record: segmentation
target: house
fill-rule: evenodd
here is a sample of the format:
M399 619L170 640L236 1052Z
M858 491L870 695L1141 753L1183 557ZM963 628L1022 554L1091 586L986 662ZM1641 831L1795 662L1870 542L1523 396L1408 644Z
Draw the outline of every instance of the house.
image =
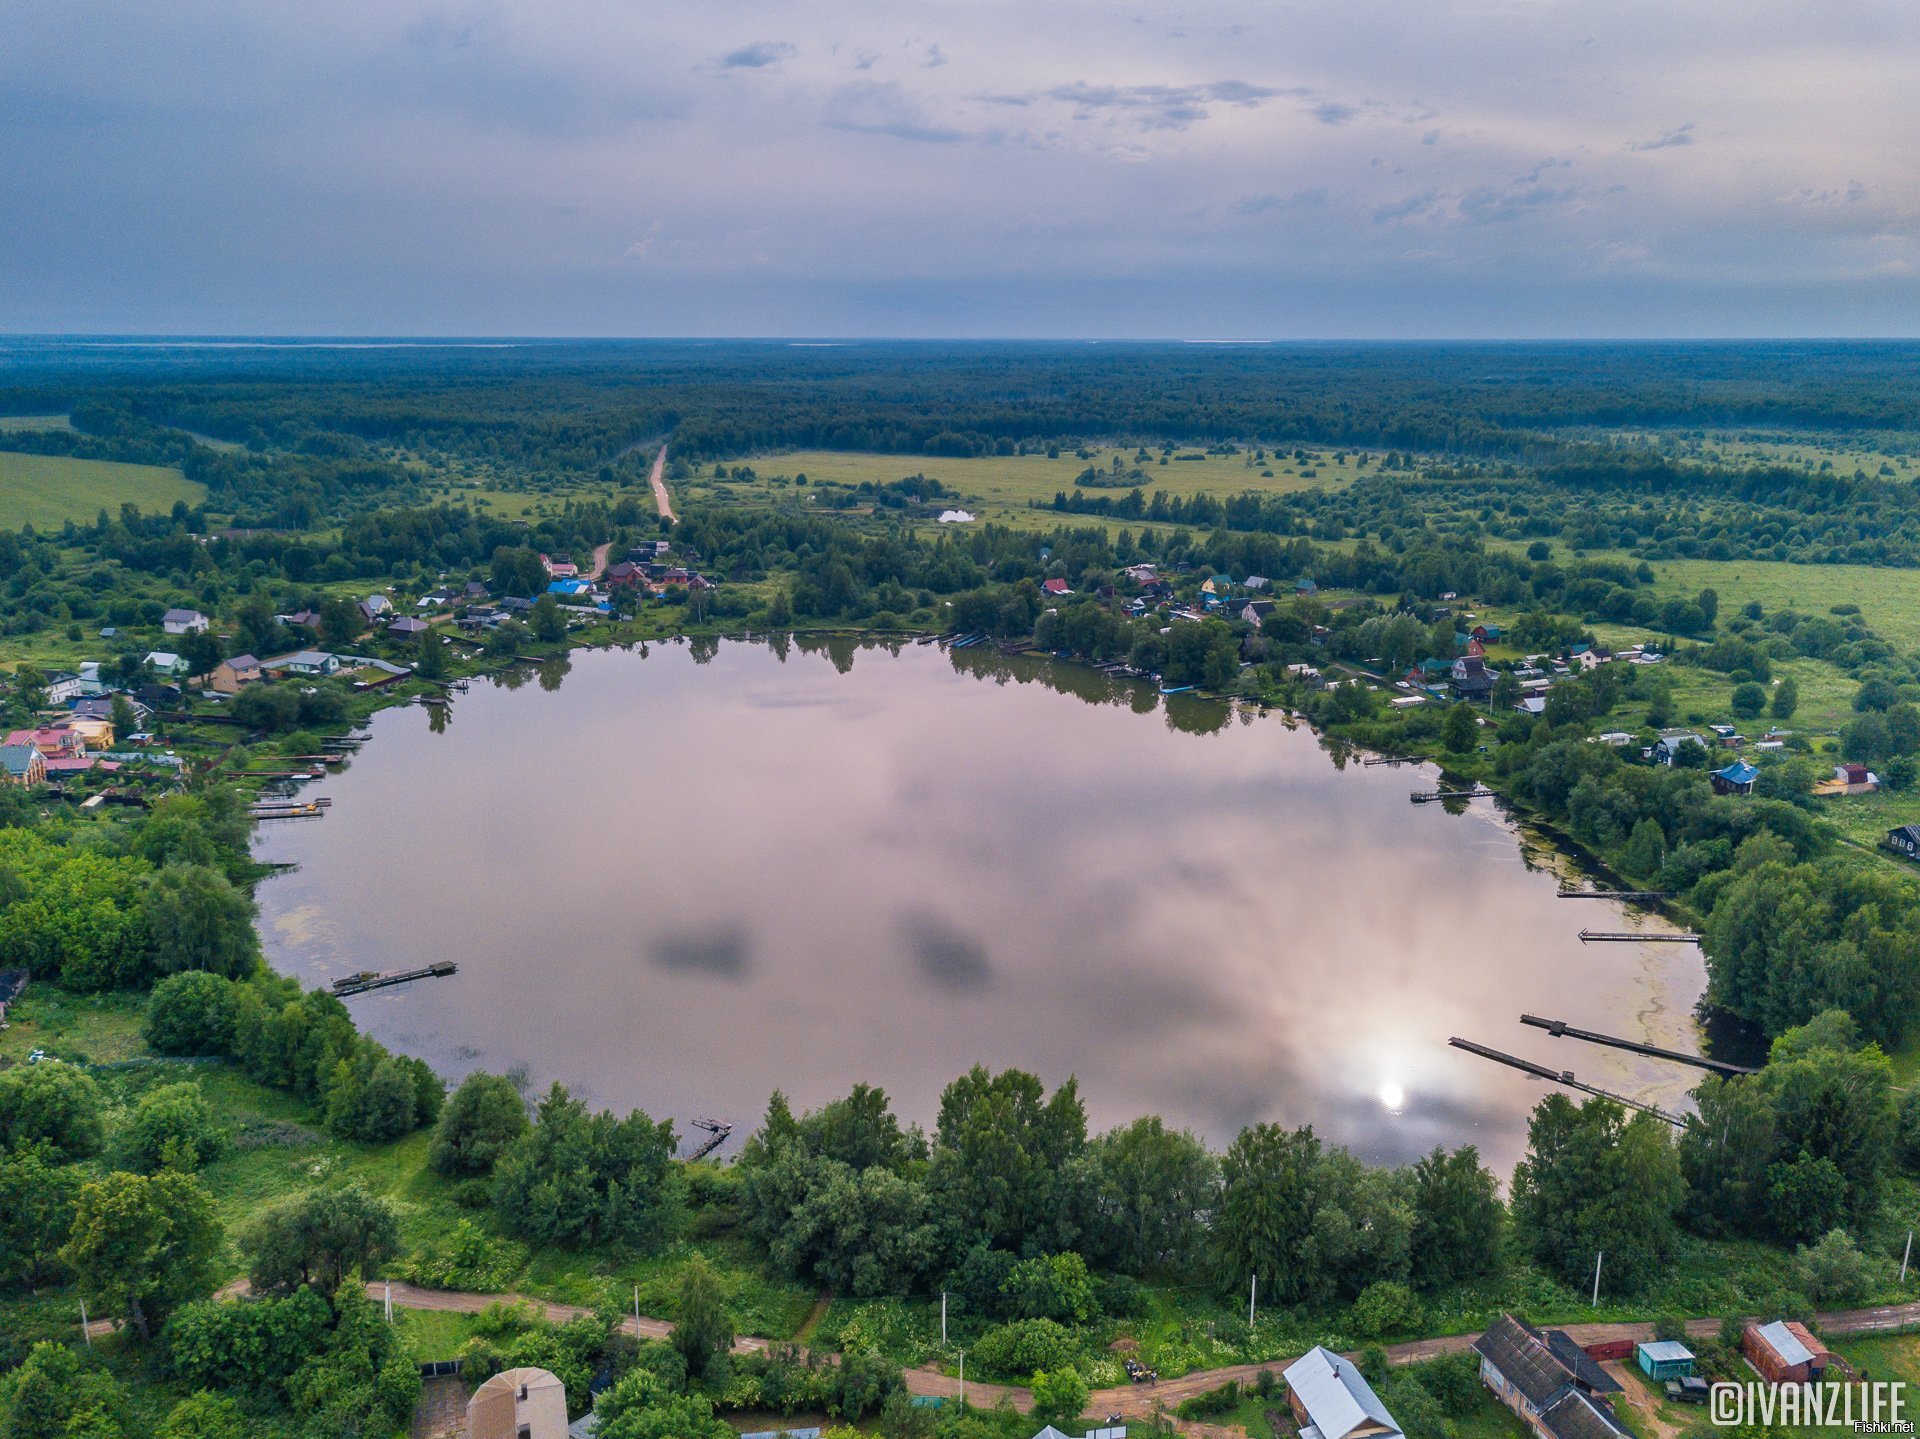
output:
M1367 1439L1371 1436L1398 1436L1403 1432L1351 1360L1345 1359L1318 1345L1284 1371L1288 1403L1299 1429L1300 1439Z
M1314 580L1308 577L1303 577L1295 582L1294 590L1295 596L1311 596L1318 593L1318 588Z
M1832 1354L1801 1324L1794 1321L1775 1321L1766 1325L1748 1324L1742 1333L1742 1352L1764 1379L1773 1384L1818 1382L1832 1361Z
M670 548L670 542L664 539L642 541L630 547L625 554L629 560L640 561L657 558Z
M430 631L432 627L428 621L412 617L404 617L392 621L387 627L387 632L403 639L414 639Z
M45 676L44 689L48 704L56 706L66 705L73 699L84 693L86 682L79 674L68 671L51 671Z
M47 773L45 757L36 745L29 743L15 743L10 740L0 747L0 771L8 782L31 787L44 782Z
M1908 824L1888 831L1885 840L1886 846L1910 859L1920 859L1920 825Z
M588 593L591 587L587 580L576 578L556 578L546 587L546 592L560 598L577 598Z
M1256 628L1261 627L1264 618L1274 610L1276 604L1270 600L1254 600L1231 603L1226 607L1227 618L1248 622Z
M1470 633L1472 638L1485 644L1492 643L1497 644L1504 638L1504 629L1497 624L1480 623L1474 625Z
M210 684L214 691L228 694L237 693L244 685L260 681L265 678L260 661L250 654L243 654L223 660L211 673Z
M269 675L286 675L298 677L326 677L335 674L341 666L339 657L331 653L314 650L303 650L261 662L261 668Z
M1704 749L1708 747L1700 736L1689 731L1668 731L1662 733L1649 753L1649 757L1658 763L1670 766L1674 764L1681 751L1689 745L1695 745Z
M488 587L484 582L477 580L471 580L465 584L461 593L463 598L469 602L484 599L489 595Z
M526 1367L504 1370L488 1379L475 1390L468 1404L466 1432L470 1439L566 1439L569 1427L564 1383L545 1369Z
M357 607L367 623L375 623L392 611L391 602L383 595L375 593L368 596L358 603Z
M613 565L606 571L604 579L609 586L618 588L631 587L644 587L646 582L644 568L631 560L624 560Z
M81 736L84 748L97 750L111 748L114 740L114 730L111 720L87 716L74 716L61 723L59 729Z
M174 707L179 703L181 695L178 686L160 683L147 683L133 688L132 695L150 711Z
M1721 795L1750 795L1760 772L1758 768L1742 759L1737 761L1714 773L1710 777L1713 793Z
M1602 1395L1619 1390L1619 1385L1563 1331L1542 1331L1509 1314L1501 1316L1475 1340L1472 1347L1479 1356L1482 1382L1540 1439L1626 1439L1627 1433Z
M7 735L4 744L8 747L24 745L33 747L44 757L52 759L80 756L86 751L86 739L80 732L67 727L16 730Z
M1518 712L1534 717L1543 716L1546 708L1546 698L1537 695L1524 697L1514 703L1513 708Z
M578 574L578 567L563 557L557 560L542 553L539 558L543 568L551 579L575 578Z
M169 635L181 635L206 631L211 623L204 614L192 609L171 608L164 613L162 621L163 631Z
M172 678L184 677L189 672L189 663L177 653L156 651L145 654L144 662L149 669L156 673Z
M1835 766L1832 779L1817 784L1814 789L1815 795L1855 795L1875 792L1879 786L1878 777L1863 764L1848 762Z
M1642 1372L1657 1383L1691 1377L1694 1371L1695 1357L1685 1344L1674 1340L1641 1342L1636 1348L1636 1361Z
M1064 597L1074 593L1064 578L1051 578L1044 581L1041 586L1043 593L1051 597Z
M1449 681L1457 695L1464 700L1470 700L1489 697L1496 684L1496 676L1487 667L1483 658L1478 656L1462 656L1451 665Z
M276 620L285 625L311 629L315 629L321 624L321 617L317 611L310 609L303 609L293 612L275 615Z

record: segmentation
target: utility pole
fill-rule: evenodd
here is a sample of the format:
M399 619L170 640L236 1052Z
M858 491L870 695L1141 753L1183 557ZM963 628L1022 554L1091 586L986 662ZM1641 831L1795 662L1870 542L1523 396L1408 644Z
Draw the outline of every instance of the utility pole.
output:
M942 1347L946 1346L948 1342L947 1307L948 1296L946 1291L942 1291L941 1298L941 1321Z
M80 1302L80 1307L82 1318L82 1328L83 1338L88 1348L92 1348L90 1330L85 1303L83 1298Z
M1250 1279L1249 1320L1250 1329L1255 1325L1257 1290L1257 1273Z
M384 1286L384 1315L385 1321L390 1327L393 1321L393 1306L391 1282L387 1281Z
M1913 1238L1913 1232L1910 1228L1907 1235L1905 1250L1902 1263L1899 1282L1903 1284L1905 1279L1911 1254Z
M1604 1254L1603 1250L1597 1252L1591 1306L1597 1308L1602 1265Z
M633 1300L635 1331L637 1337L640 1332L640 1313L637 1284L633 1288Z
M965 1406L964 1371L964 1351L959 1352L959 1394L958 1398L960 1407L964 1410Z

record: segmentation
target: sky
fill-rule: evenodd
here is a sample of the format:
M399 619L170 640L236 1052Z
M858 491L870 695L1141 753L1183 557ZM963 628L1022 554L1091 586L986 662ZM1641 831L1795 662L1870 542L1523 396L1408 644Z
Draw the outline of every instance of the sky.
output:
M1164 0L1136 6L1061 0L376 0L292 6L245 0L0 0L0 331L181 334L1107 337L1220 339L1920 335L1920 7L1907 0Z

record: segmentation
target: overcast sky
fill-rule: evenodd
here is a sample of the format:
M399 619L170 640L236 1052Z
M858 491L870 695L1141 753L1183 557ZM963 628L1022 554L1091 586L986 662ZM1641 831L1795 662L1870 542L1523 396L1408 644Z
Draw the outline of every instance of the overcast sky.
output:
M0 0L0 330L362 334L1424 337L1920 334L1920 7L1907 0L1159 0L1135 6L1044 0L883 3L879 0L331 0L311 6L231 0Z

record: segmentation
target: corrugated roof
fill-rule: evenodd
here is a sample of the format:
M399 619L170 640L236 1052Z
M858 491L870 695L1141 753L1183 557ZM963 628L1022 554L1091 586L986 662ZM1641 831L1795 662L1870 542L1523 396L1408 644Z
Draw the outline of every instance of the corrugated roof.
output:
M1309 1415L1313 1425L1325 1439L1339 1439L1373 1422L1397 1434L1400 1428L1354 1364L1317 1345L1284 1371L1284 1378Z
M1559 1391L1571 1383L1573 1376L1568 1367L1552 1353L1543 1335L1537 1330L1511 1315L1501 1315L1471 1346L1486 1359L1537 1409L1544 1409Z
M1812 1351L1792 1332L1784 1321L1775 1321L1759 1328L1759 1335L1787 1365L1794 1365L1804 1363L1814 1358Z
M1542 1412L1540 1416L1543 1425L1558 1439L1619 1439L1630 1434L1612 1414L1606 1405L1593 1400L1579 1390L1569 1387L1562 1397Z

